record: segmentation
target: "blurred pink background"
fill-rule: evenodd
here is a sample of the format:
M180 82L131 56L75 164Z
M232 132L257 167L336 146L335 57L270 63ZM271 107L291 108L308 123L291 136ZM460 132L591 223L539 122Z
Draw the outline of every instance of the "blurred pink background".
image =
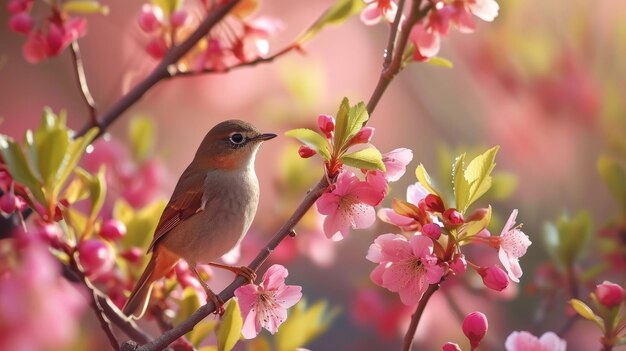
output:
M519 207L525 231L534 243L521 263L527 273L518 289L523 292L531 277L534 265L545 257L540 238L542 225L564 211L591 210L597 229L618 212L596 169L597 156L624 142L626 122L626 4L617 0L567 1L500 1L500 14L493 24L482 23L473 35L454 33L445 41L440 55L454 62L453 70L425 64L412 64L393 82L373 115L370 125L376 128L375 143L383 153L402 146L414 150L414 158L404 178L394 185L390 197L404 198L405 186L415 181L413 171L419 162L436 171L438 150L445 145L455 153L468 149L481 149L496 144L501 145L496 170L517 174L519 189L505 202L494 202L502 217ZM355 16L343 25L326 29L305 46L306 55L292 53L271 63L228 73L163 81L113 125L109 132L123 141L130 116L146 114L158 122L157 151L166 164L170 179L164 193L168 194L207 130L222 119L237 118L254 122L260 129L280 133L295 126L312 125L319 113L334 114L342 97L367 101L378 79L387 32L385 25L366 27ZM24 38L10 32L4 24L0 28L0 133L17 136L38 124L43 106L68 110L69 124L78 130L89 117L75 84L69 52L36 65L26 63L20 53ZM339 253L333 267L311 267L310 261L302 257L288 264L291 284L302 285L309 300L329 299L331 306L340 306L341 314L330 329L309 347L313 350L373 350L399 346L400 334L385 339L355 324L350 315L355 287L368 286L368 275L373 266L363 258L372 239L388 228L376 227L366 231L353 231L350 237L337 245ZM143 1L109 0L110 16L89 16L88 36L80 40L89 84L100 111L104 111L151 70L155 63L143 50L147 40L135 22ZM511 301L492 300L478 295L457 297L464 313L482 309L492 321L489 337L493 345L503 345L504 338L513 330L531 329L533 314L539 299L523 294ZM272 219L281 198L287 195L274 186L277 180L278 156L291 141L283 137L265 145L256 159L262 189L261 202L251 239L262 242L281 225ZM287 26L272 42L272 53L289 43L333 1L299 1L280 0L263 2L258 14L280 18ZM433 299L418 335L424 335L424 344L430 351L449 340L461 343L460 324L448 310L444 297ZM573 333L581 340L569 338L569 351L597 349L591 331L580 321ZM559 328L560 322L543 325L542 331ZM0 23L7 24L7 13L1 10Z

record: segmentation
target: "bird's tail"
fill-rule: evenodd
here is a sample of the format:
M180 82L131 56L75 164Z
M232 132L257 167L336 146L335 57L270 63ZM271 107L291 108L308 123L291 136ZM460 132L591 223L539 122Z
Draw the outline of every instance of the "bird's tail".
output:
M123 309L123 313L131 319L141 319L146 310L152 288L153 282L165 276L175 265L178 261L179 257L167 250L161 247L157 247L153 252L152 256L149 262L130 295Z

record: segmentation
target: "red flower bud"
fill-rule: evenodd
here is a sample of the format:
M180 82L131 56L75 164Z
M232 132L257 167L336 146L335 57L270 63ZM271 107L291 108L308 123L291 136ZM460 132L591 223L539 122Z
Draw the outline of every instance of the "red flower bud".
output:
M62 247L62 234L61 230L57 224L52 223L50 224L46 223L42 223L37 225L36 232L39 237L45 242L51 246L58 249Z
M48 27L48 32L46 38L46 54L49 56L54 56L60 53L63 47L65 38L64 32L63 28L58 25L54 23L50 23Z
M114 219L110 219L105 221L102 226L100 230L99 235L103 238L110 241L114 241L119 239L125 236L127 231L125 224L118 220Z
M188 17L188 13L185 9L181 9L173 12L170 17L170 21L171 25L175 28L180 27L186 24Z
M140 248L136 247L132 247L120 254L120 256L131 263L136 264L140 263L142 258L144 255L144 253Z
M443 214L443 215L444 226L457 227L464 223L464 220L462 214L457 211L457 210L453 208L448 208L450 209L445 210Z
M432 223L427 223L429 224L425 224L422 228L422 234L434 240L438 240L441 235L441 229L438 224Z
M7 5L6 7L9 13L14 14L21 12L27 11L29 7L29 1L25 0L10 0Z
M618 306L623 302L625 297L625 293L624 289L620 286L614 283L605 280L602 284L597 285L595 292L596 297L601 304L608 308L612 308Z
M108 244L100 240L91 239L93 240L85 240L79 243L78 248L78 255L80 263L86 274L92 278L94 278L110 270L114 264L114 255L112 247Z
M138 23L142 30L148 33L153 32L160 28L163 19L163 15L162 11L159 7L150 5L145 3L142 8L141 12L138 18Z
M324 134L328 139L330 139L335 128L335 120L332 116L326 115L319 115L318 118L318 124L319 128Z
M462 351L462 350L459 345L455 343L448 342L442 347L442 351Z
M438 213L444 212L445 208L442 200L438 195L432 194L428 194L424 199L425 210L432 212L440 212Z
M465 272L467 267L467 263L465 258L463 254L457 254L449 264L449 265L453 272L457 274L461 274Z
M349 143L353 145L356 144L370 143L369 142L373 136L375 129L371 127L364 127L355 134Z
M9 23L9 28L16 33L29 34L32 29L34 25L34 21L30 14L26 12L20 12L15 14L10 18Z
M301 158L309 158L315 155L316 153L316 151L308 147L308 146L303 145L299 148L298 152Z
M489 288L498 291L502 291L508 286L509 282L507 274L504 270L497 266L491 266L487 267L482 267L477 270L481 276L483 280L484 285Z
M9 193L6 193L0 197L0 211L1 211L6 214L11 214L15 212L18 207L18 200L16 196L11 192L7 192Z
M167 44L163 38L159 37L154 39L150 41L146 47L146 50L149 55L156 59L160 59L164 57L168 49Z
M488 322L486 317L483 313L475 311L471 313L466 316L463 322L462 328L465 335L469 340L471 345L472 349L476 348L480 343L484 337L488 329Z

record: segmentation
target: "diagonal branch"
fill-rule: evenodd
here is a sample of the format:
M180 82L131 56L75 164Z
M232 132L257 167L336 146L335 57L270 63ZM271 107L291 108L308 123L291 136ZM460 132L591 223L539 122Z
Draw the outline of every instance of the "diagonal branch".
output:
M371 115L390 82L401 69L402 59L408 40L408 33L413 25L428 14L430 6L420 11L421 0L414 0L409 19L403 25L402 32L397 44L391 66L383 68L376 88L367 105L368 113ZM259 253L248 267L256 271L272 252L292 231L295 226L321 195L325 193L330 184L324 176L306 196L291 216L270 241ZM166 332L150 343L140 346L128 342L123 345L123 350L150 351L162 350L177 339L189 332L201 321L217 309L213 302L209 302L201 307L188 318L174 328ZM218 294L219 298L225 302L232 298L236 289L247 283L245 278L238 276L231 284ZM431 294L438 289L438 285L432 285L426 294ZM389 40L395 40L395 36L390 35ZM429 297L424 299L424 308L427 301Z
M197 42L203 38L240 0L229 0L208 14L195 31L184 41L178 45L171 48L162 60L147 77L121 98L108 110L103 114L88 123L77 132L77 136L82 136L89 130L94 127L99 127L99 136L131 106L141 99L146 92L155 85L162 80L171 77L176 63L195 46Z
M392 59L394 55L394 48L398 31L399 26L402 19L405 0L400 0L398 4L396 15L392 24L389 32L389 36L387 46L384 53L384 58L383 65L384 69L390 68L389 67L392 62Z
M404 339L402 350L405 351L410 351L413 343L413 339L418 325L422 315L430 298L440 287L439 283L435 284L431 284L426 291L422 296L419 302L415 312L412 316L410 324Z
M83 100L87 105L92 123L96 123L96 113L97 113L95 100L91 94L87 81L84 69L84 66L81 54L79 45L77 41L73 41L70 46L70 50L72 57L72 61L74 69L76 75L77 85L79 86Z

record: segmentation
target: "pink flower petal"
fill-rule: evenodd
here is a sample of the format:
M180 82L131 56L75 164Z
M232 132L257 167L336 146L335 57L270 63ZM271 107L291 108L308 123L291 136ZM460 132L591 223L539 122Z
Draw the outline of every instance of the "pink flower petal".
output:
M285 279L288 275L288 272L283 265L275 264L270 267L266 271L263 276L263 283L262 283L264 290L276 290L285 286Z
M402 260L406 259L412 256L412 250L410 245L404 236L396 234L394 240L389 240L385 238L381 251L381 262L398 262Z
M375 263L379 263L383 262L382 248L386 246L390 242L397 238L397 234L387 233L389 234L383 234L379 236L375 239L374 243L370 245L366 258L370 261Z
M46 50L46 44L45 39L41 33L37 32L31 34L27 39L23 47L23 55L27 62L33 64L39 62L43 60L47 57Z
M403 216L398 214L390 208L383 208L378 211L377 215L380 220L386 223L392 224L401 228L409 226L416 222L411 218Z
M380 286L384 285L383 284L383 275L386 269L384 264L379 264L379 265L375 267L373 271L370 274L370 279L376 284Z
M401 262L395 263L387 267L382 276L383 286L393 292L398 292L409 284L416 272L406 260Z
M327 193L322 194L322 195L316 202L316 206L319 213L323 215L328 215L337 211L339 204L339 197L332 193Z
M239 302L241 312L243 317L247 316L254 307L256 301L258 288L253 284L248 284L240 287L235 290L234 294L237 298Z
M418 205L420 201L426 197L429 193L429 192L421 183L417 182L407 187L407 193L406 197L408 202L414 204L414 205Z
M551 332L545 332L539 339L540 343L542 344L545 351L566 351L566 342L558 337L555 333Z
M277 302L281 307L285 308L289 308L296 304L302 297L302 286L297 286L287 285L282 288L278 290L275 297Z
M350 225L349 219L336 212L330 214L325 218L323 227L325 233L328 238L334 241L338 241L348 234Z
M374 1L366 6L367 7L361 11L360 17L361 21L366 25L374 25L380 22L382 18L382 13L378 6L377 2Z
M431 239L422 235L416 235L411 237L409 242L412 250L413 255L422 259L423 259L432 254L433 247L433 243Z
M355 229L359 229L368 228L373 225L376 219L376 213L373 207L367 205L362 203L358 203L351 206L351 210L352 214L350 218L351 225ZM345 215L348 216L348 214Z
M400 298L403 304L408 305L414 305L418 303L427 288L427 283L423 276L417 276L412 278L405 287L401 288L399 292Z
M426 272L426 279L429 284L435 284L439 282L444 273L444 268L438 265L434 264L429 266L428 265Z
M257 318L256 312L248 313L244 318L242 329L242 334L245 339L251 339L256 337L260 333L261 329L261 325Z
M493 21L498 14L499 8L498 3L494 0L475 0L472 2L470 2L469 7L472 13L479 18L485 21L489 22Z
M383 162L386 168L385 175L387 181L391 182L399 180L403 176L406 171L406 167L411 161L413 157L413 153L410 149L402 148L398 148L400 149L395 149L383 155Z
M502 236L503 235L511 230L515 225L516 218L518 213L518 209L514 209L511 214L506 223L500 235Z

